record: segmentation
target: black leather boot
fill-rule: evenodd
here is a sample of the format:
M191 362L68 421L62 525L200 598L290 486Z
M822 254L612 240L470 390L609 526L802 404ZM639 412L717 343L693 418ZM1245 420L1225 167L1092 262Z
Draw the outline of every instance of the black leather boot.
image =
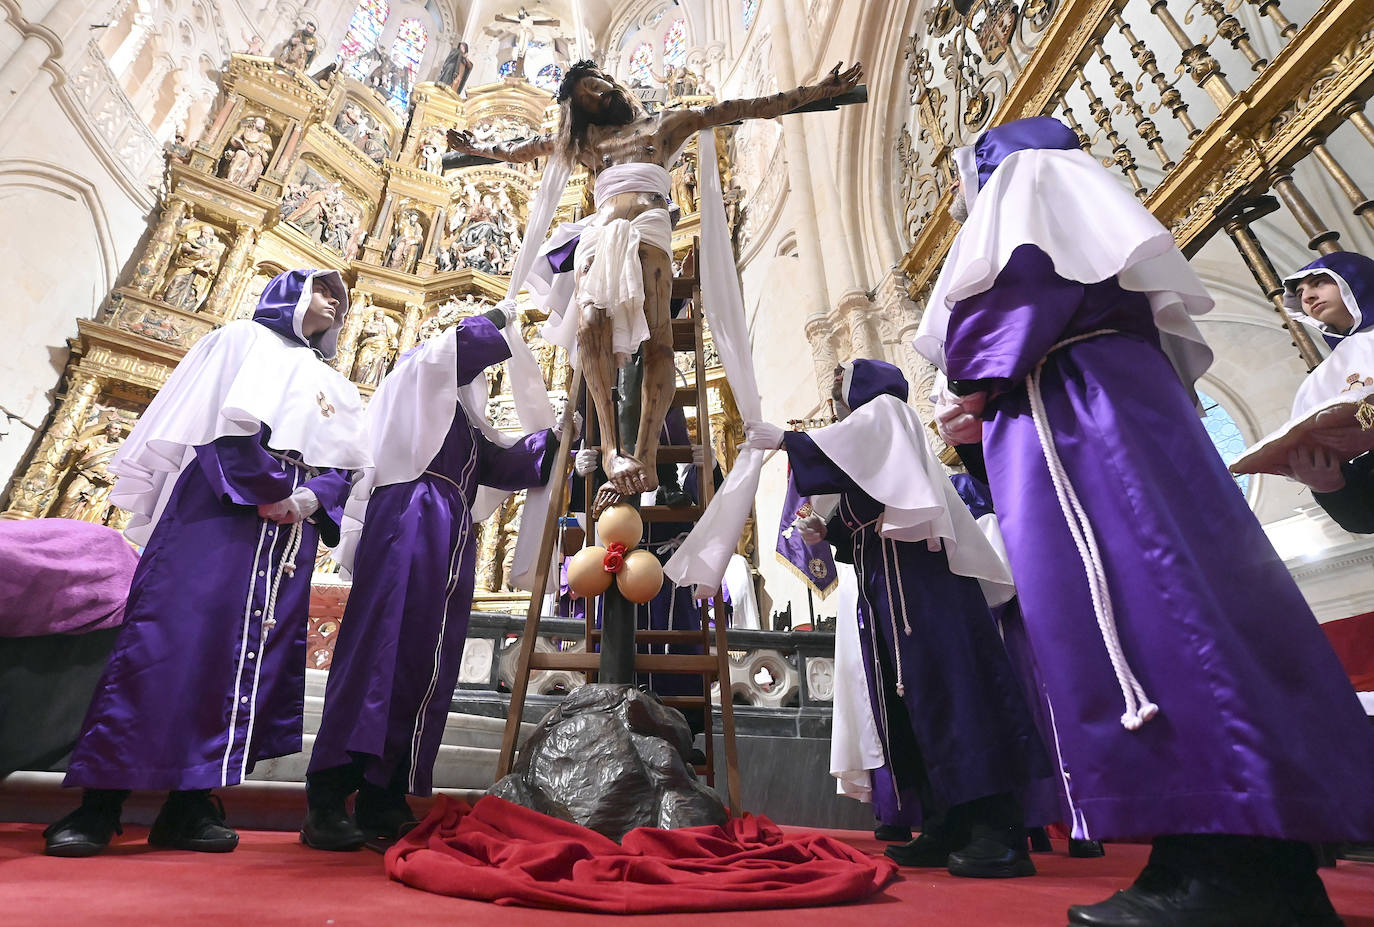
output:
M362 847L367 837L348 814L346 807L347 798L355 791L362 780L360 769L355 762L306 774L308 811L299 836L300 842L311 848L328 851L355 851Z
M924 815L921 834L906 844L886 847L884 854L903 866L923 868L947 867L950 853L968 842L970 832L965 813L967 806L954 806L943 813Z
M1316 870L1316 859L1309 846L1288 841L1221 835L1187 835L1156 838L1148 865L1129 888L1100 903L1069 908L1070 927L1340 927L1342 922L1332 907Z
M365 844L368 848L383 852L417 824L417 820L407 801L403 776L399 784L393 776L393 783L384 789L365 781L360 786L355 808L358 825L365 836Z
M1027 850L1027 835L1023 823L1023 812L1013 793L1005 793L979 799L964 806L970 825L969 842L948 854L948 870L952 875L968 878L1014 878L1034 875L1036 870Z
M1046 828L1044 827L1027 828L1029 843L1029 849L1031 853L1049 853L1053 852L1053 847Z
M1068 845L1068 855L1072 858L1099 858L1105 856L1105 850L1101 841L1070 838Z
M120 818L123 803L130 793L129 790L86 789L79 807L43 831L46 855L71 858L94 856L102 851L116 833L122 834Z
M912 840L912 833L910 827L880 823L874 828L874 836L876 840L892 843L900 842L904 843Z
M201 852L229 852L236 848L240 838L237 832L225 823L225 814L222 802L208 790L171 791L148 835L148 843L153 846Z

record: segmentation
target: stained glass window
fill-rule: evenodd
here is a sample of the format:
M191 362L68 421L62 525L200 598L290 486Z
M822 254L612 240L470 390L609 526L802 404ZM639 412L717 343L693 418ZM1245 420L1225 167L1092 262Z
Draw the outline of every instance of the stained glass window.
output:
M684 19L676 19L664 35L663 58L665 66L679 66L685 64L686 52L686 24Z
M1247 447L1247 443L1234 419L1217 400L1199 390L1198 395L1204 415L1203 424L1223 460L1228 463L1236 458ZM1250 475L1233 475L1243 494L1249 491Z
M666 7L658 10L645 21L645 27L651 27L657 24L663 17L666 11Z
M404 82L396 85L388 102L394 109L403 112L407 104L410 91L416 80L416 76L428 39L427 32L420 20L412 17L403 21L392 44L391 57L394 62L407 70L408 79Z
M653 47L647 42L639 45L632 54L629 61L630 84L639 84L648 85L651 81L651 72L653 61Z
M538 86L551 92L556 92L564 76L563 69L555 64L549 64L542 67L535 77L533 82Z
M509 76L514 72L516 65L516 61L512 59L500 64L498 68L499 75L503 77Z
M751 26L756 16L758 5L758 0L743 0L742 5L742 16L744 29L747 31Z
M351 18L344 37L340 44L337 60L343 65L346 73L360 80L364 79L375 65L362 59L362 55L375 48L390 12L388 0L360 0Z

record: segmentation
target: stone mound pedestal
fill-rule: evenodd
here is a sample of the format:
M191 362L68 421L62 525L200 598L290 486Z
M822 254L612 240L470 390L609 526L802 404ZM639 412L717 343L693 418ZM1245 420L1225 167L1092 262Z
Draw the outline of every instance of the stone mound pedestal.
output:
M581 825L618 841L636 827L678 828L724 823L729 815L717 795L700 782L688 761L693 742L687 722L679 711L662 704L656 696L629 685L587 684L575 690L542 720L521 750L512 773L494 784L489 793L545 814Z

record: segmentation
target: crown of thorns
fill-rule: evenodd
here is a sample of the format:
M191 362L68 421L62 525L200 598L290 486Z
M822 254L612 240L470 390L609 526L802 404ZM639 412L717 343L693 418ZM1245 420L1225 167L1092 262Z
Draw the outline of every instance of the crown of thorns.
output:
M599 73L599 68L592 59L584 59L577 62L570 67L561 81L557 95L557 101L561 103L569 99L579 81L590 74Z

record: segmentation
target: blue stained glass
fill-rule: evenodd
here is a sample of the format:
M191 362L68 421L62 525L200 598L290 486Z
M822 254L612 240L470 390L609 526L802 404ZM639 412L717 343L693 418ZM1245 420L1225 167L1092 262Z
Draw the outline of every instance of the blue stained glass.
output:
M340 45L336 61L347 62L344 69L347 74L360 80L365 79L372 66L360 58L364 53L375 48L390 12L388 0L360 0L351 18L343 40Z
M630 84L649 84L652 76L653 50L652 46L647 42L639 45L632 54L629 61Z
M1199 390L1198 395L1203 411L1203 423L1213 443L1223 460L1228 463L1236 459L1248 445L1235 420L1216 399ZM1243 493L1249 492L1250 475L1232 475Z
M743 0L742 7L742 17L744 29L748 31L752 24L756 16L758 5L758 0Z
M542 67L535 77L533 83L546 90L553 92L557 90L564 76L563 69L555 64L549 64Z
M665 65L675 67L685 64L686 52L686 24L684 19L677 19L669 28L664 36L663 60Z
M499 65L498 70L499 75L503 77L510 76L516 68L516 61L513 59L502 63Z

